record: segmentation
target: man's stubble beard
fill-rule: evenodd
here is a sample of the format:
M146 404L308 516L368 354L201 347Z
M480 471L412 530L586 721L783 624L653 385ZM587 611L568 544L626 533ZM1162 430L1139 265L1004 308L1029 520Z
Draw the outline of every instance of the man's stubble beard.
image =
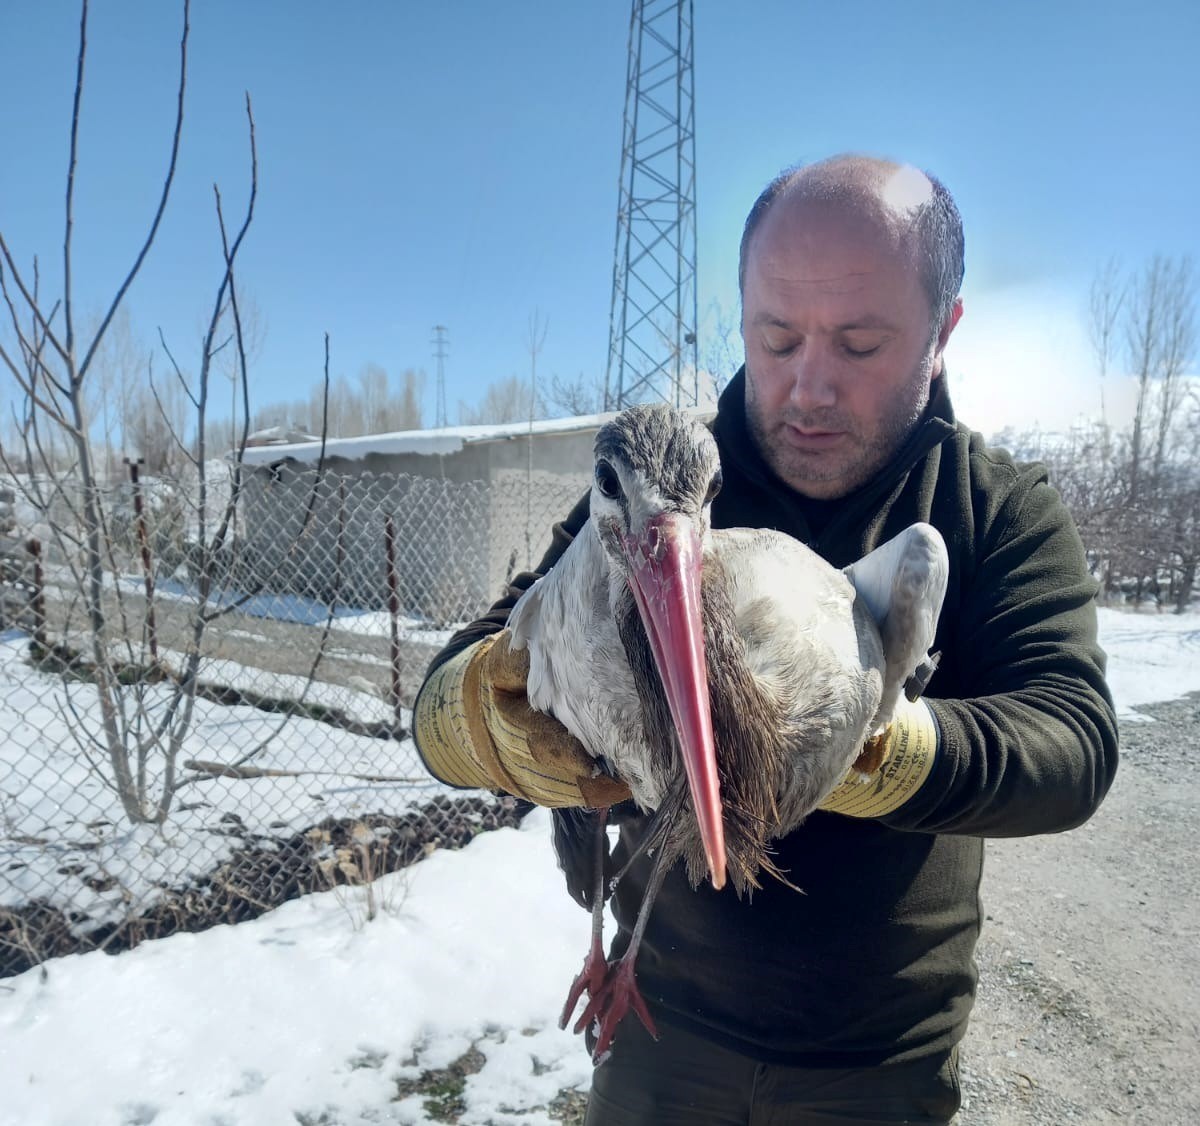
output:
M746 418L751 435L767 463L781 480L803 495L808 495L811 486L838 480L837 492L829 493L818 490L823 499L836 499L857 489L868 481L892 459L918 424L931 398L931 376L934 360L932 351L923 353L909 380L899 386L882 406L877 433L865 436L858 421L836 408L807 412L789 406L773 413L769 424L753 394L749 360L746 361ZM844 431L852 440L853 450L823 458L799 455L787 445L778 432L784 423L812 430Z

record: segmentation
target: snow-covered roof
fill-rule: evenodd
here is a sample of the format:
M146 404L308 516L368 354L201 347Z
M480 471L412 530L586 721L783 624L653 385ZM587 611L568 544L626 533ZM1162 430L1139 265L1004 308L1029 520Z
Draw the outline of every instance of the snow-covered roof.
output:
M320 441L319 436L308 433L306 429L276 425L250 433L247 438L247 446L251 447L269 445L291 444L315 441Z
M542 436L597 429L614 417L616 412L512 423L461 426L437 429L415 430L326 440L324 458L360 459L370 455L407 454L442 455L457 453L467 445L516 439L531 434ZM313 441L246 448L243 461L249 465L273 464L285 459L314 464L321 457L321 443L318 439ZM698 409L690 412L703 419L714 413L709 409Z

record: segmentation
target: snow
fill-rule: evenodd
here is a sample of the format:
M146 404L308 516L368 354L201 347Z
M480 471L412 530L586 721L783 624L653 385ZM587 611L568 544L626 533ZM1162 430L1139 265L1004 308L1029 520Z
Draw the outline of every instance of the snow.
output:
M272 592L251 595L229 587L211 593L207 602L212 609L235 607L242 615L311 626L324 626L328 620L332 630L366 636L389 637L391 629L391 614L386 611L369 611L347 606L336 606L302 595ZM457 627L432 628L427 620L400 613L396 620L397 628L405 639L444 645ZM156 579L154 598L195 604L200 599L193 584L170 579ZM142 597L144 590L144 578L124 575L115 582L126 593ZM73 588L68 575L60 571L47 585L47 590L69 595Z
M1147 720L1138 710L1137 706L1177 698L1200 689L1200 614L1194 612L1186 614L1160 613L1152 609L1134 612L1102 608L1099 612L1101 641L1109 655L1108 681L1118 706L1118 716L1122 722Z
M503 1107L546 1105L562 1088L586 1085L591 1066L575 1039L551 1021L587 944L588 917L561 892L561 879L546 848L548 816L539 812L521 829L489 832L461 853L438 852L419 866L381 879L378 892L392 906L367 924L341 893L323 893L292 902L255 921L148 942L116 957L82 954L53 961L44 983L36 969L10 981L11 993L0 998L1 1088L0 1123L26 1126L105 1126L136 1122L260 1124L307 1121L419 1123L426 1120L419 1095L394 1103L397 1079L450 1063L476 1042L488 1062L466 1085L472 1111L463 1122L516 1121ZM525 970L511 960L520 951L538 952ZM547 1115L521 1116L522 1123L549 1123Z
M314 435L303 429L298 429L294 426L275 425L264 429L257 430L247 436L246 442L248 448L265 445L320 441L320 435Z
M292 771L298 776L270 778L268 794L261 779L210 778L181 792L167 828L128 827L117 797L81 759L74 737L83 733L70 708L98 730L97 692L93 685L74 684L65 698L60 678L34 670L23 660L28 638L14 630L0 636L0 746L0 814L10 866L0 887L0 907L20 904L53 888L50 904L91 919L90 927L127 915L127 895L137 905L154 901L159 883L176 888L215 867L242 843L237 836L217 831L225 821L236 820L249 834L286 840L327 818L349 818L384 808L393 815L426 801L438 789L420 768L411 740L396 742L357 735L317 721L196 700L193 724L178 759L235 762L268 737L284 731L252 760L254 767ZM309 688L309 702L325 699L345 709L350 700L361 701L354 709L366 721L390 719L390 712L379 699L318 684ZM262 692L266 674L259 671L247 682L241 665L205 659L201 677L238 685L238 679ZM171 691L161 685L148 688L144 702L149 715L159 715ZM303 680L273 675L276 690L303 689ZM349 775L389 775L402 780L388 784L359 782ZM149 793L157 795L161 763L149 769Z
M275 699L290 700L338 709L351 718L364 724L388 724L397 718L390 704L379 696L374 686L356 677L347 678L354 684L333 684L305 677L275 672L216 657L202 657L199 666L198 679L200 683L230 688ZM158 659L175 673L186 669L187 654L161 647ZM401 708L399 719L402 727L411 728L411 711ZM333 657L342 652L358 660L357 654L326 647L324 656ZM122 647L116 644L112 648L117 657L122 656ZM390 668L387 660L377 659L374 663ZM268 639L256 638L261 643L269 643Z
M557 419L545 419L528 422L463 426L438 429L407 431L327 440L324 447L324 458L360 459L370 455L406 454L445 455L459 452L465 445L518 438L531 434L537 435L558 434L599 428L614 417L614 412ZM322 457L322 444L318 441L250 447L244 451L243 462L249 465L273 464L285 459L314 464ZM710 417L712 408L701 408L693 411L699 418Z
M328 621L331 631L373 637L390 637L392 618L390 612L365 610L350 606L334 605L302 595L273 592L249 594L227 586L210 592L207 603L210 610L233 608L241 615L302 625L324 627ZM464 622L436 628L427 619L400 612L396 618L396 625L402 639L442 646ZM195 585L189 581L160 577L155 580L154 597L157 602L177 602L194 605L200 600ZM76 584L69 569L59 564L45 567L46 592L67 602L75 596ZM144 598L144 578L137 575L114 576L107 571L103 577L106 584L138 599ZM242 635L248 639L265 640L257 635L236 630L226 630L228 636Z
M486 832L460 852L437 851L423 862L374 885L383 910L368 923L359 890L322 893L291 902L253 921L150 941L115 957L95 953L59 958L0 984L0 1126L93 1126L294 1123L418 1123L439 1121L425 1113L420 1093L397 1099L397 1082L449 1064L475 1046L486 1062L465 1081L463 1124L547 1124L546 1106L561 1089L587 1088L591 1067L580 1039L556 1028L556 1014L588 943L588 916L566 896L551 853L549 816L538 810L520 828ZM1124 721L1139 719L1138 706L1200 690L1200 616L1100 610L1101 639L1110 656L1109 678ZM27 678L38 675L16 660L17 637L0 644L0 705L40 728L61 721L37 709ZM252 713L226 710L225 724L265 722ZM248 792L241 814L255 816ZM216 708L200 722L221 723ZM54 820L52 802L38 815Z

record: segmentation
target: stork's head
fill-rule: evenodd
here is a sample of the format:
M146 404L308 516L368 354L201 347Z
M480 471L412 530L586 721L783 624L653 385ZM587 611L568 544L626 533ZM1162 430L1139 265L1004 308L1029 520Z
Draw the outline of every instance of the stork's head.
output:
M713 884L719 888L725 881L725 847L705 658L701 600L701 566L711 503L722 482L716 443L704 427L666 404L631 407L601 429L595 442L595 471L591 495L591 516L615 574L624 577L634 597L671 712Z
M595 467L590 510L610 557L619 567L622 554L621 538L664 512L676 513L693 523L701 539L708 531L709 506L721 486L721 471L716 444L707 428L667 404L639 405L622 412L598 432L595 444Z

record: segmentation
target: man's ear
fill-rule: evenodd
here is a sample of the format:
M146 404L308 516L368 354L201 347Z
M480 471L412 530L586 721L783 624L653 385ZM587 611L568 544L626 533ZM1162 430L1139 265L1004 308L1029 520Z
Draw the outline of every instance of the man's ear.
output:
M944 369L944 362L943 353L953 331L963 314L963 302L960 295L955 300L938 333L935 343L933 371L932 378L936 379L941 375Z

